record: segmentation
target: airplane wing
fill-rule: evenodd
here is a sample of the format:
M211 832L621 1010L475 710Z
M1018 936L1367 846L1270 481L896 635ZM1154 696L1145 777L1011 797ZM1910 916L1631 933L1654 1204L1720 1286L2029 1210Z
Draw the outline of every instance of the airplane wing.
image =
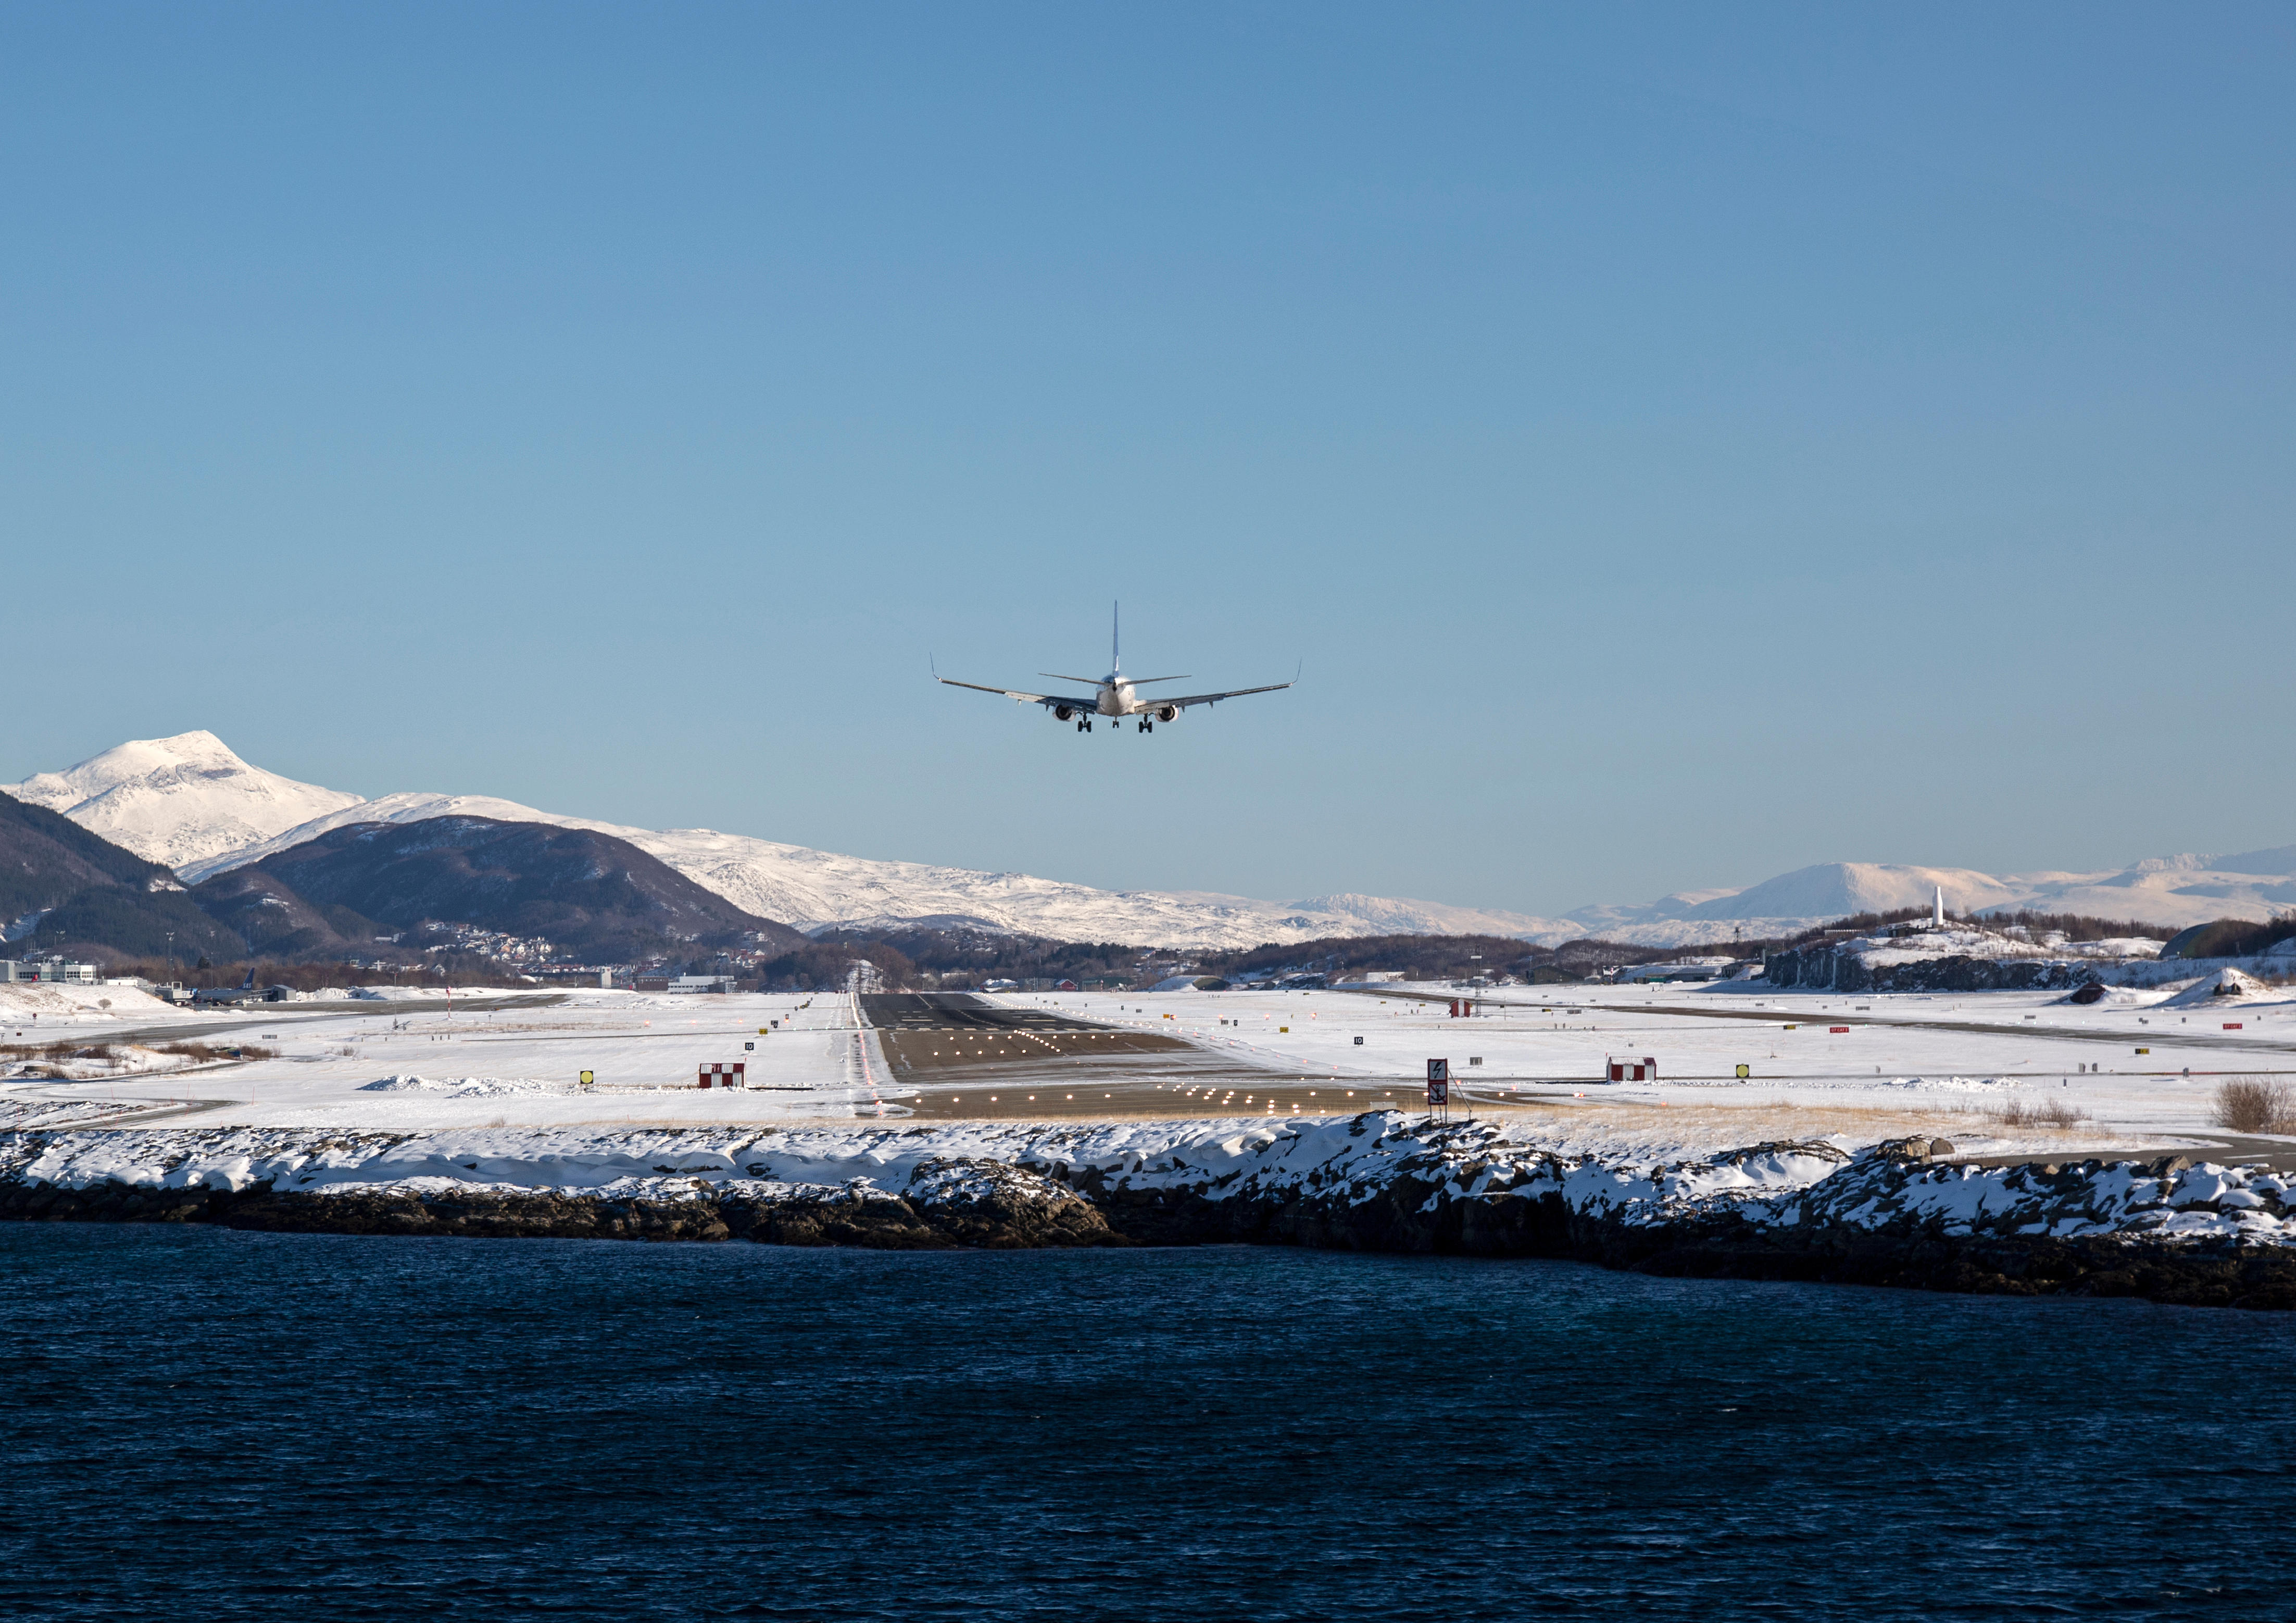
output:
M1090 712L1095 708L1096 699L1081 699L1002 689L938 677L936 672L934 679L941 684L990 693L1012 699L1018 702L1035 702L1046 707L1069 707L1082 712Z
M1295 684L1295 681L1246 689L1177 698L1158 698L1143 701L1144 708L1156 708L1169 706L1182 709L1198 705L1211 705L1226 699L1285 689Z

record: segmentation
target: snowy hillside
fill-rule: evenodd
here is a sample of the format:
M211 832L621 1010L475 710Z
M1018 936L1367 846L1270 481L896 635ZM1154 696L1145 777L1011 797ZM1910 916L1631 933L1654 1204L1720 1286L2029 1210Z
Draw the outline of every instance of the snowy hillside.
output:
M43 773L0 789L20 800L62 814L86 829L151 861L177 868L240 848L360 800L360 797L291 780L248 765L211 733L194 731L163 739L127 742L62 773Z
M1935 888L1943 887L1948 906L1958 912L2014 905L2020 898L2017 886L1974 871L1860 863L1826 863L1781 875L1726 898L1710 900L1685 911L1685 918L1721 920L1830 916L1930 905Z

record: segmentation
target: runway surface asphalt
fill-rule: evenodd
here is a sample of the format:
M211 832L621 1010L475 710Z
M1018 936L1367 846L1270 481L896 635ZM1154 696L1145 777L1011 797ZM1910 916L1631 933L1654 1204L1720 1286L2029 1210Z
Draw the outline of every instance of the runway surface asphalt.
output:
M918 1091L901 1102L920 1119L1127 1119L1254 1113L1267 1116L1334 1114L1413 1102L1416 1092L1401 1084L1313 1077L1294 1065L1277 1068L1230 1058L1180 1037L1086 1020L1062 1010L1007 1007L962 993L861 994L860 1015L876 1032L896 1083Z

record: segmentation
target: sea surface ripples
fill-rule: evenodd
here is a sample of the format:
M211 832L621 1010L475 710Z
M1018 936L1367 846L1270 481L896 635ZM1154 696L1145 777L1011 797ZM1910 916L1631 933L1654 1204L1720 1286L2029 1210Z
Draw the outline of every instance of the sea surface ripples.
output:
M0 1594L8 1616L918 1619L2065 1618L2120 1612L2257 1618L2296 1615L2296 1542L2286 1533L2296 1420L2296 1321L2120 1303L2027 1302L1785 1284L1655 1280L1566 1264L1365 1257L1270 1249L907 1255L764 1248L259 1235L201 1228L0 1225L0 1350L6 1371Z

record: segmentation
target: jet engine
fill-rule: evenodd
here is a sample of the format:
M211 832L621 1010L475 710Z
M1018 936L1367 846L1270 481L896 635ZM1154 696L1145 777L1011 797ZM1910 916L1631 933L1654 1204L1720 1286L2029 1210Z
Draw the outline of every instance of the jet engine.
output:
M1180 707L1174 705L1165 705L1157 708L1153 713L1158 720L1168 723L1175 720L1180 712Z
M1055 706L1052 711L1055 719L1062 722L1067 722L1073 718L1075 712L1070 706Z

